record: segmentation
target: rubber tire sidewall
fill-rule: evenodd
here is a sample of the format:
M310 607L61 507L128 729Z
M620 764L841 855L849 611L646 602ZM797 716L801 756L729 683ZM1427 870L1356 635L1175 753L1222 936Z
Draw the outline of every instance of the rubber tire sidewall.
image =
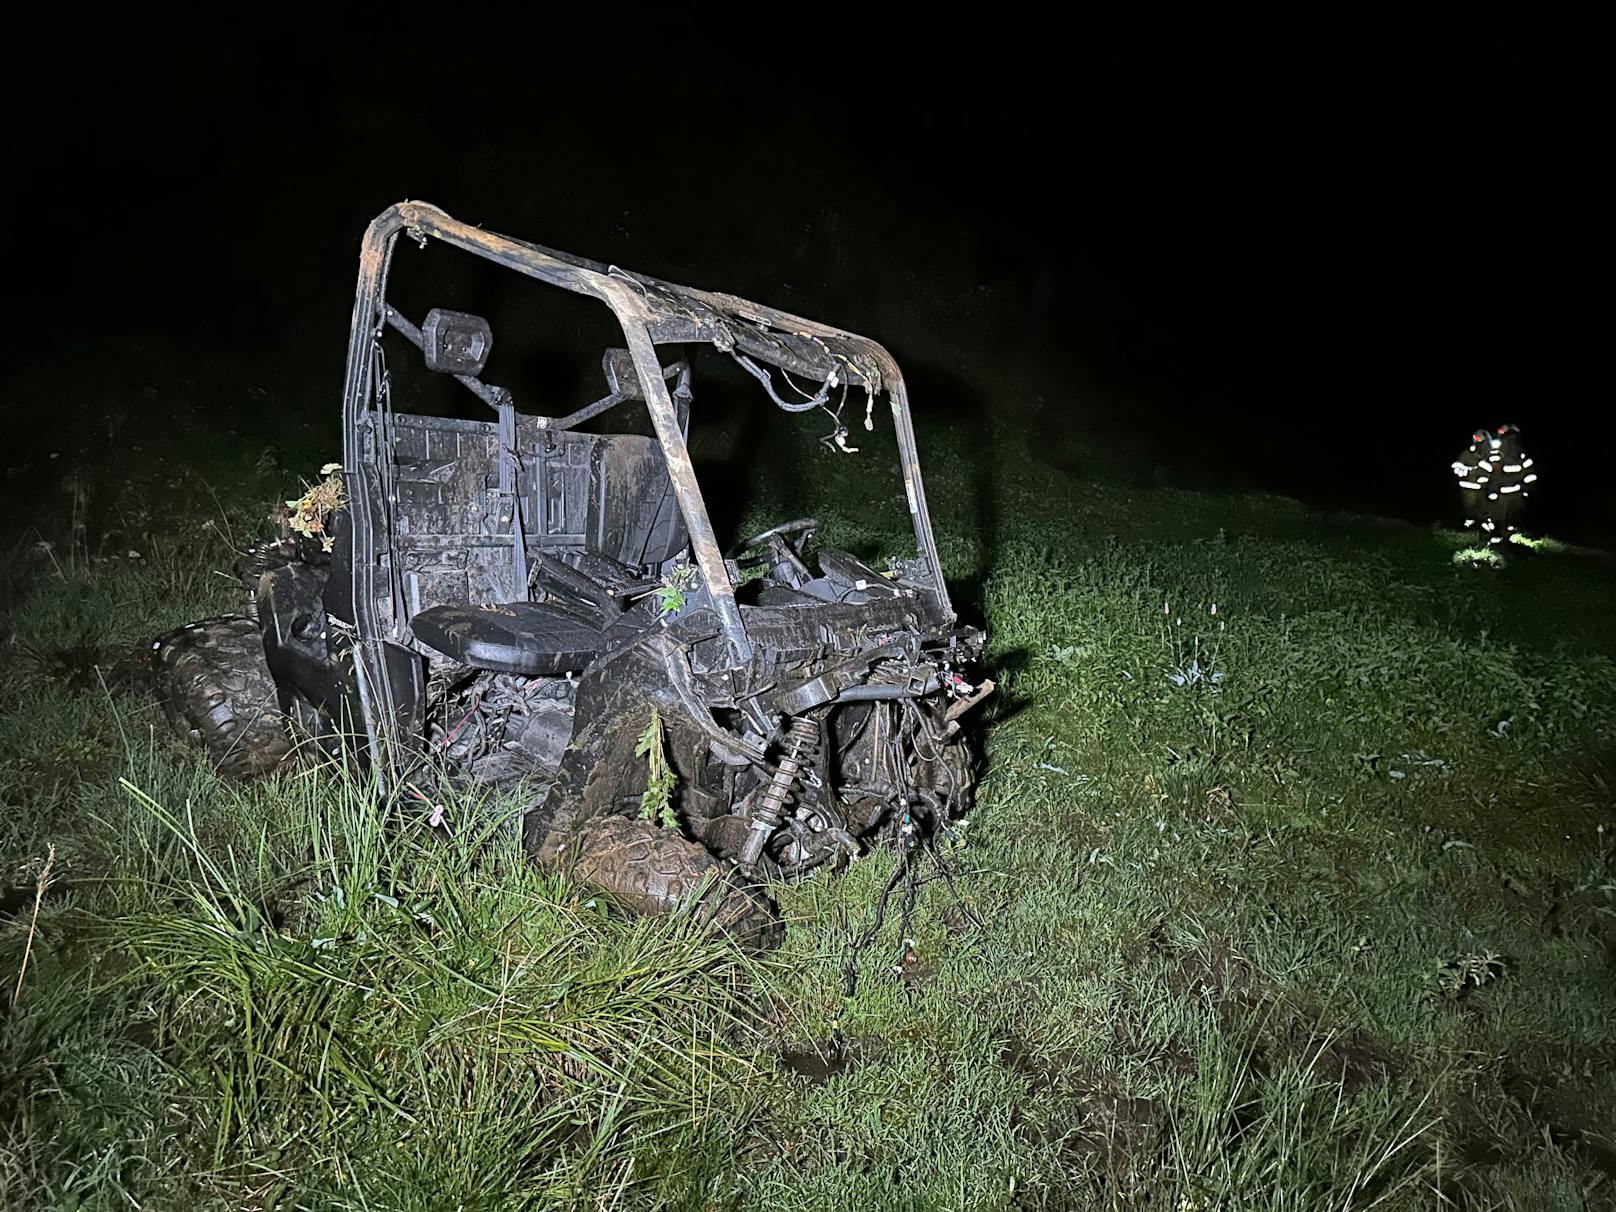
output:
M293 750L280 708L277 688L265 660L259 625L245 616L228 616L191 623L161 637L153 644L153 670L157 694L169 721L178 732L205 750L222 776L245 780L269 773L284 763Z

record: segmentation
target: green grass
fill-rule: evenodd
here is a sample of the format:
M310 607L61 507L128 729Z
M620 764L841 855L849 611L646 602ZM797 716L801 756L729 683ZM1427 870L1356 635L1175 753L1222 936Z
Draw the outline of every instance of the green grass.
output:
M229 607L228 542L251 534L257 479L215 509L220 525L142 533L142 560L53 559L20 539L5 609L7 698L0 708L0 854L15 895L0 923L0 1207L434 1208L1571 1208L1616 1206L1616 1076L1611 970L1616 960L1616 682L1607 561L1570 550L1515 548L1501 569L1456 565L1465 535L1309 512L1290 502L1076 481L1040 467L1005 426L980 435L923 434L940 543L962 606L986 620L999 691L979 720L985 760L979 807L942 850L976 925L939 880L922 888L911 927L917 963L890 973L903 945L896 913L861 959L856 995L847 996L842 967L892 866L887 854L778 892L791 926L781 952L757 964L679 922L633 923L525 864L497 805L450 804L454 839L382 815L334 771L303 771L243 789L224 785L162 734L153 707L88 667L83 652L134 643L175 621ZM756 526L813 508L839 543L874 555L901 546L903 516L884 477L889 453L871 438L858 458L812 452L818 487L752 502ZM35 921L32 886L51 845L56 859Z

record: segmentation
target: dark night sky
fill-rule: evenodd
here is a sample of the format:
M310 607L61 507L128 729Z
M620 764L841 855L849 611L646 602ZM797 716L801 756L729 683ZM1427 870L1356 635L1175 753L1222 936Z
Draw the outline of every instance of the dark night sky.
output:
M1578 32L1471 27L1177 31L1144 37L1030 27L880 31L797 14L779 28L750 23L725 47L662 17L608 42L601 31L551 30L461 46L443 16L394 22L371 42L323 27L255 31L196 15L117 20L90 32L43 27L14 33L7 103L13 177L6 194L6 418L25 430L39 421L31 396L44 372L94 377L103 396L129 347L253 367L288 390L336 394L358 235L371 214L402 197L422 197L474 222L631 267L772 302L883 339L905 363L970 382L1000 415L1172 464L1185 483L1269 486L1319 502L1432 520L1451 505L1445 464L1472 426L1515 419L1546 473L1541 513L1571 532L1601 536L1611 397L1592 359L1606 241L1593 219L1606 137L1596 137L1593 79Z

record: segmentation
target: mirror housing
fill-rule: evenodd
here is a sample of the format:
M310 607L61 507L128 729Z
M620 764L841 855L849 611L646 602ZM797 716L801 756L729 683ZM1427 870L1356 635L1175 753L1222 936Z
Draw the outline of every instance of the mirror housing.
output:
M421 329L423 355L428 368L437 372L476 377L481 373L491 351L492 331L486 319L472 314L435 308L429 312Z

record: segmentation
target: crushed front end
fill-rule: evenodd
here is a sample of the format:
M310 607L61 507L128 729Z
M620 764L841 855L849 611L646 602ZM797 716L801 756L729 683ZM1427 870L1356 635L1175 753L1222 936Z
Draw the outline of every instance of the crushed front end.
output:
M841 551L821 550L818 573L789 586L770 575L743 585L739 604L753 652L749 662L734 665L713 616L695 601L668 620L655 636L587 669L577 684L574 736L546 798L527 815L528 846L543 857L558 851L583 821L638 808L646 793L645 722L654 706L675 781L669 800L678 827L747 874L789 878L859 855L878 837L898 830L928 837L969 808L976 775L960 717L994 688L976 672L983 636L976 628L959 627L933 588L906 575L901 561L880 573Z

